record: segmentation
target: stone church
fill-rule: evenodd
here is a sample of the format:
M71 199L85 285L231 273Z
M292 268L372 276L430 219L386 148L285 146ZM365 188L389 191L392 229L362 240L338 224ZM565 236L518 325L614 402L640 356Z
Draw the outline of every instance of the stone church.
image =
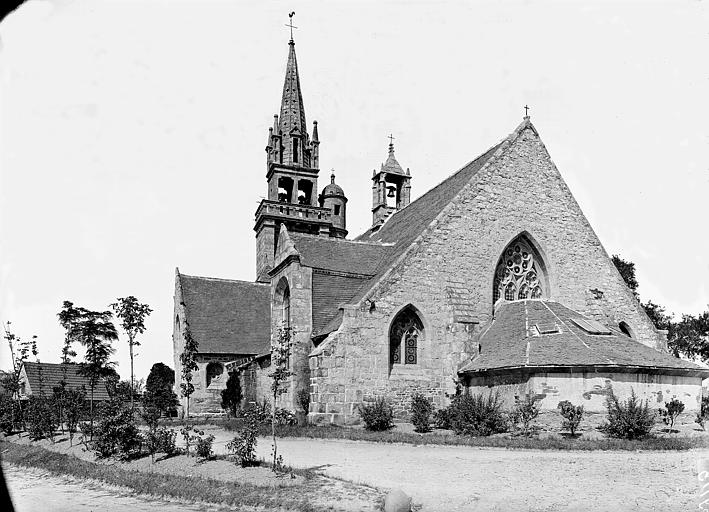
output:
M569 400L591 411L600 411L610 390L623 397L632 390L658 407L675 396L696 411L701 395L701 382L709 371L667 354L665 332L658 332L624 282L551 159L528 116L508 135L412 202L411 173L399 164L391 143L385 163L372 174L372 225L367 231L349 239L346 221L348 199L333 175L319 193L319 138L317 121L307 126L295 48L291 37L280 109L265 140L267 195L255 211L256 277L254 282L191 276L176 271L173 339L176 372L178 376L186 324L200 345L190 409L193 414L220 412L220 396L229 372L239 372L246 403L269 397L270 342L282 325L294 330L289 367L294 373L278 406L298 410L297 390L309 390L311 422L356 423L358 404L384 396L401 419L407 416L411 394L420 392L442 407L455 392L484 392L497 388L511 404L517 394L536 393L543 409L555 409L560 400Z

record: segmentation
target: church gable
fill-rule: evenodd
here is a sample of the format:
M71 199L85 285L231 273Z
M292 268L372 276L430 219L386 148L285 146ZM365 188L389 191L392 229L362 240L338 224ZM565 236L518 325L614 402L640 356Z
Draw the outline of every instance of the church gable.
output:
M630 325L638 340L652 347L658 346L658 334L619 275L555 166L532 124L526 119L511 136L387 221L379 232L365 234L359 239L392 240L398 237L394 260L389 268L383 268L367 290L363 290L360 298L373 300L401 289L411 291L417 281L424 281L432 299L451 297L446 288L450 281L464 281L469 292L467 302L473 304L477 321L484 321L492 316L496 290L500 282L495 276L504 253L516 239L528 245L538 271L535 275L525 274L531 279L528 291L516 290L515 298L543 297L558 300L581 312L587 313L616 326L621 322ZM466 170L477 163L475 171Z

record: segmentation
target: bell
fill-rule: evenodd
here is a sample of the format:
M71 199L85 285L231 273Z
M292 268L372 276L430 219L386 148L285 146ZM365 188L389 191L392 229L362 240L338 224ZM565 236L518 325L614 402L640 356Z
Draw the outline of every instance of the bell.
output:
M395 192L396 188L395 186L388 186L387 188L389 192L388 191L387 197L392 198L396 197L395 196Z

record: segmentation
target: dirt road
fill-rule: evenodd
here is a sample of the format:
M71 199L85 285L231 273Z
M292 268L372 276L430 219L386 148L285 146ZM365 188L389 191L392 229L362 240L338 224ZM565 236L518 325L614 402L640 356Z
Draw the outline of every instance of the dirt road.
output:
M279 450L287 464L299 467L318 467L325 474L384 488L400 488L412 496L415 502L423 505L423 511L614 511L687 511L695 508L698 487L696 471L697 459L709 457L706 451L671 452L575 452L486 449L458 446L420 446L327 440L279 439ZM225 452L224 444L234 434L215 430L215 451ZM271 447L270 439L259 439L258 453L268 460Z

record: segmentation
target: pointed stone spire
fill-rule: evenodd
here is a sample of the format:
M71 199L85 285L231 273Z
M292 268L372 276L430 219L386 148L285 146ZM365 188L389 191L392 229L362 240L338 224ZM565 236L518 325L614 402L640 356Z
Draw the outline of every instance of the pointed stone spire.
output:
M318 123L315 119L313 122L312 142L319 142L318 127Z
M282 97L279 128L284 137L289 136L295 128L303 135L307 132L306 125L305 114L299 77L294 43L292 39L289 43L289 51Z

